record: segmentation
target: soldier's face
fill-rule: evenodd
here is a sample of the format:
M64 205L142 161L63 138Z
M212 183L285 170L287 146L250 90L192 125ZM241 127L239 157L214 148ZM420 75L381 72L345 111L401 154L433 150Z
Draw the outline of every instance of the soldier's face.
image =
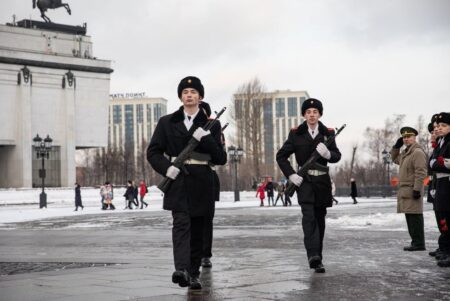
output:
M409 136L404 136L403 139L404 144L408 146L414 144L412 143L416 142L416 136L412 135L407 135Z
M181 100L184 106L189 107L193 107L198 106L200 101L202 98L201 96L200 98L199 92L195 89L191 88L187 88L183 90L181 96Z
M446 136L449 132L450 134L450 125L446 123L440 122L437 127L436 129L438 133L438 136L442 136L440 137Z
M321 116L317 108L310 108L305 111L304 117L308 124L309 125L315 125L317 124L319 119Z

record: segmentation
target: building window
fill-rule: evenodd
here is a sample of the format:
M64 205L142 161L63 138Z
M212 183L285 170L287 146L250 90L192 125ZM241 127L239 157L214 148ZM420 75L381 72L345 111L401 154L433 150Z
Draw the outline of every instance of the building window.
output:
M290 117L297 116L298 112L297 105L297 98L295 97L289 97L288 100L288 116Z
M137 123L143 123L143 104L137 104L136 107L136 113Z
M273 120L272 99L264 99L263 102L264 129L264 145L265 161L270 167L274 160L274 135Z
M116 124L120 124L122 121L122 109L120 105L114 105L113 108L113 122Z
M126 144L131 143L133 143L134 139L133 138L134 131L133 126L133 105L125 105L125 142Z
M155 122L159 121L159 120L162 115L163 105L161 104L155 104L154 107L154 120ZM164 109L165 111L165 108Z
M236 119L241 119L242 117L242 101L239 99L235 99L235 113Z
M276 117L284 117L285 115L285 99L283 98L276 98L276 103L275 101L276 107Z

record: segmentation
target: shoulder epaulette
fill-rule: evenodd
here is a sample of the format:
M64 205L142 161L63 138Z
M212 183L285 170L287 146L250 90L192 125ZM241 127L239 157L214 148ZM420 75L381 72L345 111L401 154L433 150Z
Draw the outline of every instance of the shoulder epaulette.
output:
M329 133L330 132L333 132L334 130L334 128L328 128Z
M290 129L292 130L291 131L295 132L296 130L297 132L298 127L294 127Z

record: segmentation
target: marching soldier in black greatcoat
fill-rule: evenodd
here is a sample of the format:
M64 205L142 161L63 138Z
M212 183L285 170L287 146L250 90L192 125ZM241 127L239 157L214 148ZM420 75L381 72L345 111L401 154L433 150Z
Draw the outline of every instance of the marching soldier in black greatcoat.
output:
M297 128L292 129L282 147L277 153L277 161L284 175L293 183L297 186L297 192L298 202L301 207L303 216L302 221L304 236L304 242L307 253L310 268L314 269L318 273L324 273L325 269L322 263L322 255L323 241L325 229L325 217L327 212L327 208L332 206L331 180L326 167L328 162L335 163L340 160L341 154L334 141L328 148L324 143L330 135L334 134L334 130L324 126L319 120L323 112L323 108L322 104L319 100L311 98L304 101L301 108L305 121ZM316 167L308 171L308 175L304 178L298 175L288 160L291 154L295 154L295 158L300 168L310 157L316 149L321 156L317 161Z
M159 173L174 180L163 198L163 209L172 211L173 221L172 235L175 270L172 276L172 281L182 287L190 286L191 289L201 289L199 278L202 252L204 217L210 215L214 207L214 175L210 165L224 165L227 159L227 155L221 144L221 127L218 122L210 131L205 131L202 127L207 123L208 118L204 112L199 109L199 102L204 98L204 89L200 80L192 75L181 80L178 89L178 96L184 104L179 110L160 119L156 127L147 151L147 158L152 167ZM186 160L182 170L172 165L173 160L179 155L192 137L200 142L190 159Z

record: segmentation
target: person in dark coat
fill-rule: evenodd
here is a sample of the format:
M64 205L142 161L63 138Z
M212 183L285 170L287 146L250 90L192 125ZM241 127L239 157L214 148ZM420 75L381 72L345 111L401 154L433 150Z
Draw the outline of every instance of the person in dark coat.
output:
M78 211L78 207L81 207L82 211L84 208L83 204L82 206L81 192L80 185L77 183L75 183L75 210L73 211Z
M133 204L135 205L136 209L139 209L139 202L138 198L139 194L139 190L137 184L133 181L132 180L132 185L134 189L134 193Z
M331 178L325 168L328 162L335 163L340 160L341 154L334 140L328 148L324 143L334 133L334 129L329 129L322 124L319 120L323 112L323 108L322 104L319 100L310 98L304 101L301 108L305 121L296 128L291 130L286 141L276 155L277 162L284 175L296 186L297 198L302 211L302 224L304 235L304 242L308 257L309 267L313 269L318 273L324 273L325 269L322 262L323 256L322 252L325 229L325 217L327 212L327 208L332 206ZM299 176L291 165L289 158L294 153L298 166L302 166L311 156L316 151L321 157L316 162L323 166L316 165L314 169L310 169L305 178Z
M283 206L286 206L284 199L285 185L281 182L279 182L276 188L277 192L277 196L275 200L274 206L276 206L279 199L281 199L281 202Z
M351 178L351 193L350 195L353 200L353 204L357 204L358 203L356 199L357 195L358 197L356 182L354 178Z
M265 188L267 192L268 202L269 206L271 206L270 204L270 200L272 200L272 204L274 207L274 185L272 181L272 178L269 177L267 182L265 186Z
M440 250L442 231L440 225L440 214L435 205L434 198L436 190L436 172L431 171L430 161L437 158L439 138L436 134L436 130L435 130L437 126L436 119L439 114L434 114L431 119L431 121L428 126L428 130L430 134L431 152L429 156L428 163L428 175L429 179L428 184L427 198L427 202L433 204L433 210L435 214L436 223L439 231L441 235L439 236L438 241L438 247L436 250L428 252L430 256L439 258L443 254Z
M128 180L126 190L123 196L125 197L126 201L126 207L123 209L133 209L131 204L134 203L135 192L135 188L131 180Z
M199 278L202 254L204 218L211 215L214 210L214 173L209 164L224 165L227 160L227 155L222 146L221 137L221 126L218 121L208 132L202 128L207 123L208 117L199 107L199 102L204 98L204 89L199 78L189 76L181 80L178 86L178 96L184 105L176 112L162 117L158 122L147 150L147 160L158 173L173 180L163 199L163 209L172 211L173 223L172 235L174 256L175 271L172 275L172 282L177 283L182 287L188 286L192 289L201 289ZM199 142L190 159L186 160L182 171L171 163L178 156L192 138Z
M439 212L439 225L441 234L439 247L441 255L436 257L438 260L437 264L441 267L450 267L450 195L450 113L442 112L436 117L437 126L436 130L437 134L440 138L437 148L436 158L431 160L430 163L431 171L435 172L436 190L434 200L435 209Z

